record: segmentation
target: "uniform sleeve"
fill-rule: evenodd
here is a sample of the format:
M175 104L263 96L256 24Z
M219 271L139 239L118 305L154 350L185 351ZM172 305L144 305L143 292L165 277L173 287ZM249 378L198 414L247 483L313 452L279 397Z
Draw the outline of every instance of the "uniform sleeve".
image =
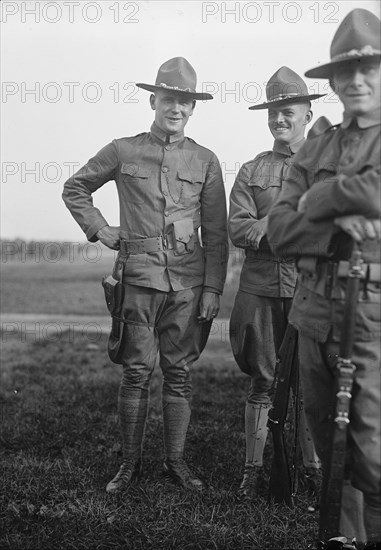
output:
M319 221L352 214L362 215L369 218L379 218L381 214L381 192L380 167L366 170L364 173L348 177L340 175L336 178L317 183L308 191L307 198L308 218L312 221Z
M115 179L115 169L118 164L118 156L115 141L104 147L70 178L65 182L62 197L67 207L86 235L87 239L92 242L96 242L98 240L96 236L97 231L108 224L102 214L93 204L92 193L104 185L107 181Z
M243 165L238 173L231 192L230 197L229 222L228 226L229 230L229 235L234 245L241 248L245 247L245 236L248 230L258 221L257 215L257 209L252 192L248 184L250 179L250 174L247 165Z
M224 286L226 275L228 254L227 223L226 196L220 164L216 156L214 155L208 165L205 181L201 197L201 231L205 257L205 266L204 289L221 294Z
M279 197L270 210L268 224L268 240L271 248L276 256L284 258L298 258L302 256L328 256L331 239L336 229L331 220L321 221L311 221L308 217L306 212L297 212L298 203L300 198L308 189L308 172L295 162L289 169L288 174Z

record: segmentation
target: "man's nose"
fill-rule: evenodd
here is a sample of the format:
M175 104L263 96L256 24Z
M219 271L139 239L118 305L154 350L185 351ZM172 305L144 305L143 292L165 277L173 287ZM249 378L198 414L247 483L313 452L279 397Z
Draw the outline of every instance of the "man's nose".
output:
M180 103L176 102L173 102L171 108L172 112L178 113L180 110Z
M278 112L275 118L275 120L278 124L280 122L284 122L285 119L283 113L279 112L279 114Z
M360 86L364 84L364 75L360 69L359 68L354 70L351 76L351 85L356 86Z

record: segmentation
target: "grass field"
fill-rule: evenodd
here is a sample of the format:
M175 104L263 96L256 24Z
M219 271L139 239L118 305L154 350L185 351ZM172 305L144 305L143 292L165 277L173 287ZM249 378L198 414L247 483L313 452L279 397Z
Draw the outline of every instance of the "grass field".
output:
M80 333L64 332L53 340L18 334L2 334L1 403L1 440L2 482L0 524L0 548L21 549L65 549L122 548L127 550L290 549L306 549L314 542L317 516L307 512L308 498L301 485L294 508L270 505L267 500L267 479L263 480L257 498L250 502L241 501L237 495L244 459L243 415L248 379L235 367L228 340L211 339L198 363L193 368L194 392L191 423L187 440L186 457L209 485L203 495L189 494L166 481L161 474L162 459L161 370L156 368L151 385L151 403L144 450L144 478L124 496L112 497L105 493L105 485L117 471L121 459L116 406L121 367L111 364L107 356L105 334L95 341ZM104 314L103 297L99 289L99 279L105 272L103 265L75 267L61 263L48 265L6 264L3 272L2 311ZM265 452L265 470L268 475L271 463L272 448L270 437ZM91 284L94 292L84 290ZM101 295L95 299L95 288Z
M101 283L102 277L111 273L114 259L112 254L102 254L98 261L90 262L80 258L74 261L62 260L57 262L39 261L29 261L23 262L13 261L1 263L1 298L0 311L12 313L34 313L92 315L108 315ZM229 317L239 281L236 277L230 284L226 285L221 301L220 316L225 318Z

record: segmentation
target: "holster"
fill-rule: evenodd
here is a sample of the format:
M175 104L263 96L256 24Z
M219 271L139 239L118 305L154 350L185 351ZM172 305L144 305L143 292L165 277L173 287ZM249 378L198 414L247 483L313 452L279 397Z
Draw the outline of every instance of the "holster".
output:
M120 318L124 295L123 288L123 284L119 281L114 278L113 275L108 275L107 277L103 277L102 282L103 287L105 296L106 304L110 313L112 317Z
M112 362L122 364L122 353L123 349L121 345L123 340L124 324L122 316L122 312L124 299L123 274L128 255L123 254L119 252L112 274L102 278L102 284L105 296L106 304L112 318L112 326L108 342L108 354Z

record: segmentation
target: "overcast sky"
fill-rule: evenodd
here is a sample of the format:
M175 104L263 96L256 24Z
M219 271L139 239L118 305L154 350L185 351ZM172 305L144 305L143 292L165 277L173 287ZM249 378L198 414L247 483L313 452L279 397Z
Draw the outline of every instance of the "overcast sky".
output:
M65 179L112 139L148 131L153 119L153 112L149 106L149 93L134 86L135 82L154 83L159 66L170 58L184 55L194 67L198 76L198 89L214 94L214 101L199 102L185 130L187 135L216 153L222 165L228 196L240 165L262 151L271 148L273 141L267 126L267 111L249 111L248 106L265 100L265 85L271 75L282 65L287 65L301 75L308 69L329 60L329 46L338 25L349 11L360 6L380 15L378 1L274 1L254 2L144 1L4 1L0 3L2 26L2 55L2 129L1 150L2 172L1 207L1 236L5 239L20 237L26 239L84 241L84 235L62 202L61 195ZM311 93L329 93L313 104L315 119L324 114L334 123L341 122L342 108L325 80L305 79ZM111 225L119 225L119 216L115 182L110 182L94 195L94 201Z

